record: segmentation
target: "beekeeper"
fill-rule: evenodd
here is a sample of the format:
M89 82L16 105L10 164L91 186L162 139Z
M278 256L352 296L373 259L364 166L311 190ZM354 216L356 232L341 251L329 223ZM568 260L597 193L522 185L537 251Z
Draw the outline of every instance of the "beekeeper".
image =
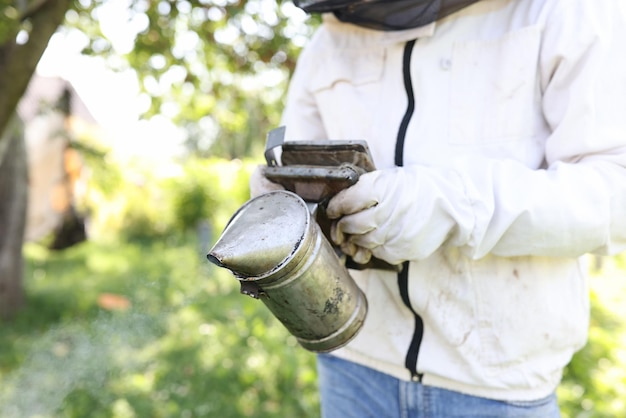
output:
M614 254L626 250L626 71L624 2L619 0L345 1L295 0L308 13L323 13L323 24L303 50L291 82L283 118L288 140L363 139L368 142L377 170L362 176L356 184L332 198L327 213L336 220L332 239L357 261L366 262L371 255L403 267L400 273L373 269L350 272L367 295L370 310L362 330L347 347L317 357L323 418L374 417L559 417L556 393L564 367L586 342L589 308L585 254ZM253 196L275 187L255 174L251 181Z

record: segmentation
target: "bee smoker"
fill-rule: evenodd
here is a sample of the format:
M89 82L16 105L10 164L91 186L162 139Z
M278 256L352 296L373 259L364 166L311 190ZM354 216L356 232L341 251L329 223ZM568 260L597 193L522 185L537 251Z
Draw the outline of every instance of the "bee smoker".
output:
M347 344L359 331L367 313L367 301L315 221L305 201L294 193L287 191L275 191L260 196L249 201L237 211L208 255L208 259L218 266L226 268L240 281L242 293L261 300L305 349L316 352L328 352Z

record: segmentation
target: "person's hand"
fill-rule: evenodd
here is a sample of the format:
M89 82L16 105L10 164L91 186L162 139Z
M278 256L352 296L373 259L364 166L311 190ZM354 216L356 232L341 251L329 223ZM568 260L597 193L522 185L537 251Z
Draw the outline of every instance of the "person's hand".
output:
M284 187L282 185L272 182L265 177L265 173L266 165L258 165L255 169L251 174L249 183L250 187L250 194L252 199L263 194L267 193L271 191L280 190L284 190Z
M454 197L465 198L462 196L447 196L452 193L456 195L457 189L439 188L443 182L435 181L436 176L424 167L413 166L379 170L362 175L356 184L340 192L329 201L326 211L329 218L336 220L331 231L331 238L346 254L352 256L355 262L366 263L371 255L393 264L398 264L404 261L424 258L436 251L451 234L456 224L454 217L455 211L448 199L454 201Z

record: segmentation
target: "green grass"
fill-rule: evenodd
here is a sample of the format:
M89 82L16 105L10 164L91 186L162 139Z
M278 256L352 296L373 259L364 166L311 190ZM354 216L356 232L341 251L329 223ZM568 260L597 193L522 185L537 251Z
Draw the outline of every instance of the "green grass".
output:
M0 328L0 418L79 418L260 417L317 417L319 408L313 354L302 349L260 302L240 295L237 282L225 271L209 265L194 239L169 238L142 242L88 242L62 252L51 252L39 245L29 244L25 247L27 266L25 277L27 304L14 321L5 323ZM626 337L624 329L626 285L623 259L607 259L603 272L592 279L593 313L589 343L568 369L559 392L564 418L613 417L626 416L626 406L623 399L626 388ZM104 309L98 302L101 294L115 294L128 299L129 309Z
M170 240L166 242L138 243L87 243L60 253L52 253L37 245L28 245L25 249L28 265L26 274L27 306L13 322L3 324L0 330L0 418L91 417L316 417L318 408L313 355L299 348L294 340L259 302L240 295L236 281L224 271L211 267L193 241ZM107 310L98 306L98 297L104 293L120 294L130 301L128 310Z

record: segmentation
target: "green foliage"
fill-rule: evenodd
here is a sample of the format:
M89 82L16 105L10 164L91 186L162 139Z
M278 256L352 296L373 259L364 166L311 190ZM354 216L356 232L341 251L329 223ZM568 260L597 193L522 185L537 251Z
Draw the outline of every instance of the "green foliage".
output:
M91 190L87 205L92 215L92 231L96 231L96 236L120 236L130 240L146 240L163 238L173 232L173 215L170 208L171 200L163 186L163 180L155 177L151 172L146 169L131 166L127 169L122 177L118 178L118 182L113 192L102 192L98 189Z
M91 170L93 174L90 180L87 195L81 205L90 214L92 235L99 237L120 236L130 240L140 240L159 239L175 234L180 234L197 227L203 221L219 228L225 224L231 215L249 196L248 178L256 162L250 161L244 162L237 160L229 161L216 158L207 159L191 158L182 163L171 166L169 175L159 176L153 168L130 163L119 166L110 158L103 173L99 176L100 169Z
M12 0L0 0L0 45L10 40L13 41L20 27L20 16L21 14L18 5L18 3Z
M623 282L624 256L604 260L605 267L596 273L591 282L591 321L589 331L589 340L586 346L576 354L566 369L558 394L564 418L598 418L626 416L626 402L623 395L626 391L626 357L624 347L626 347L626 327L625 323L626 311L623 307L623 300L626 295L626 288Z
M80 138L73 138L69 145L79 152L81 157L89 171L90 183L94 187L105 197L109 197L114 195L118 186L124 182L123 174L120 165L115 163L110 155L111 150L103 146L99 142L94 136L82 135Z
M97 22L98 12L108 5L105 0L81 0L67 16L67 25L79 29L89 36L89 44L83 52L109 58L110 64L117 68L133 68L137 73L145 96L150 103L146 116L162 114L187 130L189 149L201 156L218 156L230 159L248 157L258 153L268 131L279 124L283 98L289 77L294 68L299 51L319 21L319 17L310 18L289 1L279 2L275 0L219 1L180 0L147 2L134 0L129 3L128 18L136 32L132 51L117 51Z
M213 224L224 225L228 216L249 197L248 181L250 172L253 166L253 162L229 161L214 158L208 159L191 158L185 161L182 167L184 174L169 180L167 187L172 197L174 223L183 231L198 226L199 222L205 220Z
M175 222L184 230L188 230L192 228L197 227L200 222L209 216L211 207L213 203L210 192L204 184L196 181L191 181L182 185L174 197L174 214Z

